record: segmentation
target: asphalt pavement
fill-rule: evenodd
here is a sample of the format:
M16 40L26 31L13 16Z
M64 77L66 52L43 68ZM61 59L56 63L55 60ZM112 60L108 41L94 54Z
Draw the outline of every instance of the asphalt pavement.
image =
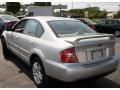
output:
M31 74L30 71L30 67L28 66L17 57L16 56L11 54L11 57L9 58L4 58L3 53L2 55L1 42L0 45L0 88L4 87L11 88L34 88L36 87L33 81L32 80ZM90 79L84 80L80 80L75 82L69 83L62 82L58 80L51 78L48 79L48 82L45 87L48 88L61 88L59 87L64 88L119 88L120 86L120 65L119 63L118 69L113 73L109 75L96 80ZM117 38L116 41L115 50L116 48L116 53L119 57L120 55L120 38Z

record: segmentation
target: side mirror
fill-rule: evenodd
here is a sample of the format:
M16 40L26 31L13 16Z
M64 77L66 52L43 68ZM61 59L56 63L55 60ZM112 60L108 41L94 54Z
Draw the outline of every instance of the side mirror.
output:
M6 27L5 30L8 31L12 31L12 27Z

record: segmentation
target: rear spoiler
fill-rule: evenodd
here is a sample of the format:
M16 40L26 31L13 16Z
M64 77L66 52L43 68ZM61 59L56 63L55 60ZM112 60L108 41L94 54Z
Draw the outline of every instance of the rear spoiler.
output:
M108 37L109 37L110 40L115 40L115 36L111 34L105 34L103 35L97 35L84 37L80 38L76 40L75 39L75 43L76 43L81 40L86 39L95 38Z

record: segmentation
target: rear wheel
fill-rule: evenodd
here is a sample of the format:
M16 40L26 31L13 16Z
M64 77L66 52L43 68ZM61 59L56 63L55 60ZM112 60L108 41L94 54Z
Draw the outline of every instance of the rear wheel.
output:
M46 76L44 70L43 65L39 58L38 57L34 57L33 59L32 66L32 74L34 82L35 83L37 87L44 87L46 82Z
M120 31L116 30L114 33L115 36L118 37L120 36Z

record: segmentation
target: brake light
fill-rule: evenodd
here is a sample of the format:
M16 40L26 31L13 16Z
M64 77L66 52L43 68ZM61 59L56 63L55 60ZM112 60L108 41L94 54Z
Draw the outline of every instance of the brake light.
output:
M0 33L3 33L3 30L0 29Z
M95 31L96 28L94 24L92 25L91 26Z
M60 58L63 63L77 63L78 62L77 58L75 54L75 48L73 47L71 48L69 48L64 50L60 52Z
M6 25L7 27L11 27L15 24L12 22L7 22Z

